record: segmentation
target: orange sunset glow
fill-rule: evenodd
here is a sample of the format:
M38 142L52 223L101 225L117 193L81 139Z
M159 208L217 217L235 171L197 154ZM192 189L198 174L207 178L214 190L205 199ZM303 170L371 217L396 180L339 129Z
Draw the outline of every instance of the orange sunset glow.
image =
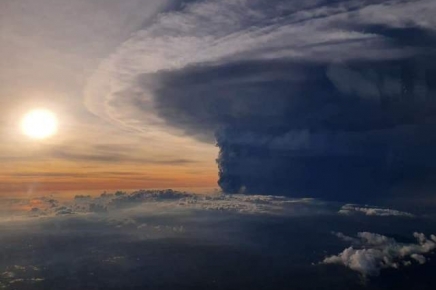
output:
M0 290L436 290L436 0L0 0Z

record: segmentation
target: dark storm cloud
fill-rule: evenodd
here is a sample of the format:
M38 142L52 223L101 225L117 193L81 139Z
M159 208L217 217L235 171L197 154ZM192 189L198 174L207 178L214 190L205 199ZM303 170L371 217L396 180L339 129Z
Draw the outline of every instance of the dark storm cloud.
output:
M272 192L297 196L311 195L339 200L359 200L362 195L376 195L397 183L417 179L435 172L436 157L433 151L436 141L434 130L436 91L430 86L436 81L435 66L419 58L405 60L343 63L339 64L321 64L270 61L193 67L174 72L164 72L156 76L160 85L153 87L157 111L170 125L179 127L189 134L204 139L210 138L214 133L220 150L218 161L220 171L219 185L227 192L268 193Z
M140 32L122 46L115 57L106 63L108 70L117 70L111 76L122 83L131 83L106 96L112 108L124 107L108 117L127 124L146 124L151 112L155 112L165 123L165 128L175 128L202 141L216 142L220 152L217 162L219 169L219 184L226 193L279 194L294 196L312 196L335 200L362 201L386 194L399 184L421 184L436 172L436 156L433 149L436 144L435 124L436 120L436 55L434 50L436 25L430 13L436 8L432 1L313 1L302 3L291 1L236 1L229 0L200 2L184 6L176 13L165 14L151 27ZM103 114L100 109L91 108L97 114Z

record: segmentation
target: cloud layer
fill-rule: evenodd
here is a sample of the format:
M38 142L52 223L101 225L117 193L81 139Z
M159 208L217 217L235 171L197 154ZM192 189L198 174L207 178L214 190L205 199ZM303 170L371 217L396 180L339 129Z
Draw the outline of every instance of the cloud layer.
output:
M8 207L16 212L32 217L49 217L80 214L105 214L111 212L115 213L125 210L166 211L174 209L185 211L205 211L235 213L247 215L277 215L294 216L321 214L330 212L323 202L312 199L294 199L281 196L249 195L236 195L214 194L202 195L184 192L169 190L141 190L128 193L120 191L113 193L103 193L99 196L93 197L86 195L76 195L72 201L59 201L51 197L44 197L29 199L19 199L10 201Z
M228 289L233 289L235 280L244 285L256 285L252 289L266 289L274 279L278 289L319 289L326 285L335 285L335 289L360 283L360 273L367 276L379 274L381 269L390 268L399 269L390 273L396 277L403 276L405 266L420 266L424 272L431 271L434 261L429 259L429 254L436 248L436 237L415 233L416 243L406 238L410 232L430 232L434 227L434 220L419 217L411 218L400 215L385 215L374 223L374 219L365 215L351 217L337 212L340 205L312 199L296 199L279 196L226 194L200 195L170 190L142 190L130 193L120 191L113 193L103 193L99 196L77 195L74 200L62 201L49 196L27 200L10 200L9 204L17 213L10 213L9 219L0 219L0 254L6 258L0 261L0 284L8 289L21 286L31 289L50 289L55 281L65 281L73 279L70 289L76 289L78 284L93 280L97 286L107 282L130 286L131 279L125 279L128 274L140 285L147 285L147 278L156 283L164 282L174 288L181 280L196 285L204 279L210 282L212 276L216 281L233 283ZM368 232L360 232L355 238L339 233L331 234L332 227L341 232L355 231L364 228L373 232L389 232L393 238ZM178 261L182 273L175 273L174 261ZM260 286L253 282L253 277L261 277ZM432 281L432 274L425 274L424 281ZM235 276L229 281L229 270L233 267L238 268L231 271ZM247 267L245 277L241 277L241 267ZM328 264L343 265L355 271L342 267L332 267ZM167 274L174 278L169 280L160 278ZM342 251L344 243L353 245ZM201 275L197 272L204 267L208 268ZM326 253L340 253L327 258ZM315 285L308 285L309 281L316 281ZM334 281L325 281L332 277L336 277ZM224 289L219 284L215 289ZM185 273L196 273L192 277ZM148 275L143 275L145 267Z

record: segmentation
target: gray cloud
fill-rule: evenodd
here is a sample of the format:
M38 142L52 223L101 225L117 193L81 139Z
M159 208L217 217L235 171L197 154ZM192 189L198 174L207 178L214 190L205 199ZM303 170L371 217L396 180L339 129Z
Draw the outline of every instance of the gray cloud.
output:
M436 25L433 15L436 7L433 1L312 1L301 3L297 1L245 1L227 0L193 2L161 15L150 25L136 33L103 62L88 82L85 103L91 112L124 128L147 134L155 130L190 136L201 141L213 142L214 138L221 151L217 161L220 173L219 184L226 193L284 194L296 197L308 195L338 201L365 201L379 195L390 195L396 185L408 182L418 184L422 179L435 173L433 148L436 141L434 134L436 89L433 84L436 64L432 47ZM412 32L416 40L408 41Z

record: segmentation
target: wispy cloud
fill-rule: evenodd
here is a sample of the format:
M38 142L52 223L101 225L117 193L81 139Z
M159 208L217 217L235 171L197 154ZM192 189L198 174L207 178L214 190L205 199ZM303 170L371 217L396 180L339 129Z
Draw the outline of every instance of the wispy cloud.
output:
M109 58L102 63L87 85L85 103L93 113L122 125L141 131L148 131L145 124L160 125L164 122L152 114L153 108L152 96L136 86L136 79L140 74L153 73L163 70L174 70L195 64L209 62L223 62L260 59L292 59L318 61L337 61L350 59L371 58L375 59L396 57L410 53L408 48L391 47L389 38L373 33L368 33L361 29L354 29L354 25L380 24L403 27L411 24L435 27L431 12L435 7L432 1L347 1L331 4L321 1L311 1L305 4L283 1L273 1L271 10L259 1L227 1L208 1L186 5L181 11L163 13L149 27L136 33L127 41ZM138 104L149 104L149 109L145 113ZM420 19L410 19L410 15L420 15ZM385 17L387 10L392 17Z
M346 204L337 212L340 214L346 215L363 214L369 216L391 216L406 217L410 217L408 218L414 217L414 215L410 213L396 210L377 207L366 206L362 206L350 204Z

